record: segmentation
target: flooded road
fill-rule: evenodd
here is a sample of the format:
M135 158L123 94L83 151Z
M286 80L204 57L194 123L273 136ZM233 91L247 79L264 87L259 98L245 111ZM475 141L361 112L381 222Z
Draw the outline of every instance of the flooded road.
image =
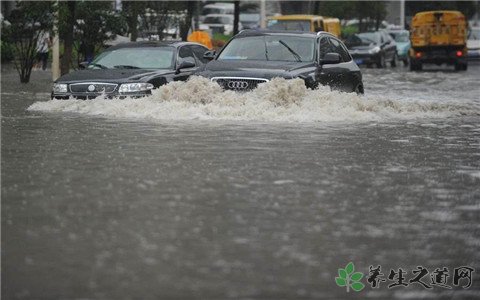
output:
M474 65L465 73L433 71L412 74L404 68L381 70L363 68L366 96L360 97L322 90L310 92L294 82L277 81L248 94L223 93L207 82L196 80L187 88L184 83L162 89L150 99L83 101L48 101L49 80L36 73L29 92L18 93L17 74L2 74L2 296L6 299L270 299L479 299L480 285L480 65ZM451 286L454 267L469 266L475 269L471 288L425 288L416 282L404 287L387 288L390 269L407 271L406 280L413 278L418 265L432 272L437 268L449 267ZM337 270L354 261L356 270L368 275L370 266L380 265L387 281L374 290L364 277L365 290L357 293L335 285Z

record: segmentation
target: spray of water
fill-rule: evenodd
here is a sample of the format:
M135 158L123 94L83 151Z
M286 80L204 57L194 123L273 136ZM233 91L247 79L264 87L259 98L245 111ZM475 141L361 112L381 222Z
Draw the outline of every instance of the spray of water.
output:
M301 79L288 80L277 78L261 85L255 90L244 93L225 91L217 84L201 77L193 77L187 82L173 82L154 90L150 97L142 98L80 100L53 100L35 103L27 109L33 111L70 112L119 118L132 118L156 120L190 120L194 119L211 120L270 121L299 122L360 121L446 117L458 115L480 115L480 107L474 103L451 103L443 101L410 101L379 96L360 96L350 93L341 93L322 86L315 90L307 89Z

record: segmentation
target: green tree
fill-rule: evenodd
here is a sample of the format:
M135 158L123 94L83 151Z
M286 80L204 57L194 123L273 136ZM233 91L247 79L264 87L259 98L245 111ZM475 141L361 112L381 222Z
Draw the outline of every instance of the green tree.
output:
M122 13L126 20L128 28L128 32L130 35L130 41L136 41L138 37L138 29L139 23L138 21L139 17L145 13L146 5L147 3L144 1L122 1Z
M46 1L18 1L16 7L16 9L12 11L9 17L10 26L2 29L2 35L6 35L5 39L9 41L13 46L14 50L14 64L19 74L21 83L28 83L30 80L31 73L36 57L37 42L42 32L51 32L53 25L53 14L55 9L54 2Z
M407 1L405 6L406 14L412 16L419 12L423 11L440 10L457 10L463 13L467 18L471 18L475 13L477 9L474 1Z
M77 51L83 54L87 58L94 55L96 53L103 47L106 41L113 39L119 34L126 32L126 23L124 18L113 10L112 2L96 1L79 1L76 6L75 13L75 23L74 40L82 42L76 45Z

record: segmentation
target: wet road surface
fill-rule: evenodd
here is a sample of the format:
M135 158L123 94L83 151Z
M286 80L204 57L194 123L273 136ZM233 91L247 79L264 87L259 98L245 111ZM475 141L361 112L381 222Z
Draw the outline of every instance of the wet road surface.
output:
M17 76L2 71L2 298L7 299L362 299L478 299L480 292L480 113L479 91L480 65L474 65L465 73L437 71L410 74L404 67L394 70L364 69L365 98L334 93L305 91L281 82L275 88L262 90L262 94L234 96L207 90L213 103L203 103L200 90L194 100L168 91L151 101L48 102L49 78L34 73L35 84L29 86L29 92L18 93ZM389 280L375 290L363 279L365 290L356 293L337 286L334 279L349 261L354 262L357 270L367 275L369 265L380 265L386 278L391 268L407 270L407 281L417 266L425 266L431 273L435 268L467 266L475 268L472 288L424 288L418 284L388 289ZM230 103L224 106L217 97Z

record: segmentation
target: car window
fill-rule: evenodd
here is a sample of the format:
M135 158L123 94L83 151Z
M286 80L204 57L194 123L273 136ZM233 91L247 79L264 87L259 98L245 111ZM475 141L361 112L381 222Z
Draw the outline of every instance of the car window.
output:
M333 48L335 53L338 53L341 57L341 61L343 62L347 62L351 60L350 56L348 52L343 46L341 42L333 38L328 38Z
M197 60L196 60L191 47L190 45L185 45L187 46L182 46L179 51L178 58L179 56L179 61L182 60L183 60L189 57L197 64Z
M208 49L204 47L197 45L193 46L192 45L193 52L198 62L206 63L210 60L203 58L203 56Z
M326 53L336 52L332 44L330 43L328 38L325 37L320 40L320 59L323 59Z
M191 46L182 46L179 51L179 58L183 58L190 57L194 58L193 52L192 51Z

